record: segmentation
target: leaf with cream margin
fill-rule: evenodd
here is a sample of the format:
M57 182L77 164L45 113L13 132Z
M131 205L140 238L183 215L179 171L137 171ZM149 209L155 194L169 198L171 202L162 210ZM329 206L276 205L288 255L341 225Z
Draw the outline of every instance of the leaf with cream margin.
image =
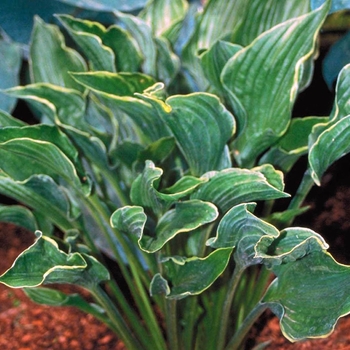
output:
M161 249L164 245L178 234L195 230L195 229L213 221L217 218L218 214L216 207L210 203L197 200L190 200L176 203L175 208L168 211L160 218L155 229L154 236L147 235L147 229L145 232L145 227L147 219L142 207L135 206L133 207L123 207L114 212L111 218L111 222L112 226L125 233L135 235L138 239L139 247L144 251L148 253L153 253Z
M21 203L36 211L37 215L43 215L50 221L63 231L66 231L72 228L72 222L75 222L81 211L71 203L63 189L59 186L49 177L45 175L35 175L24 181L15 181L8 177L2 175L0 178L0 193Z
M261 263L261 258L256 258L255 246L262 236L267 236L275 238L279 236L279 232L275 227L253 215L252 213L256 205L255 203L245 203L233 207L222 218L218 226L216 236L209 239L205 244L213 248L235 248L234 253L235 262L242 268Z
M206 93L194 93L187 95L178 95L170 97L164 102L157 98L146 93L138 95L138 96L153 105L156 110L172 132L176 140L177 145L188 163L193 176L201 176L202 174L212 170L219 170L230 166L230 159L228 154L226 145L235 132L235 121L233 116L220 101L219 98L214 95Z
M216 250L204 258L193 257L191 258L171 257L163 259L163 263L167 272L167 280L157 273L153 278L150 287L150 295L165 294L166 298L171 299L181 299L191 295L197 295L203 292L210 287L226 268L229 262L233 248L216 249Z
M138 16L144 20L152 29L153 33L156 37L162 36L174 43L177 37L179 29L179 26L184 17L185 17L188 6L187 1L181 0L171 0L155 1L153 0L148 2L144 9L140 12Z
M331 255L320 249L318 249L295 261L283 264L274 269L277 277L271 284L262 300L279 318L281 330L285 337L293 342L308 338L323 338L332 333L339 318L350 313L350 298L349 294L350 282L350 267L336 262Z
M35 21L30 44L30 57L29 64L32 83L49 83L60 86L77 90L83 92L84 88L80 85L70 76L69 72L83 72L87 70L85 62L78 52L72 49L66 47L63 35L59 30L57 26L46 24L38 17L35 17Z
M286 131L290 122L292 108L299 86L300 70L303 64L314 51L317 34L324 20L329 8L329 1L327 4L316 10L305 15L284 22L263 33L249 45L235 54L228 62L223 70L221 77L226 89L227 97L233 109L238 125L238 135L232 145L235 157L240 166L251 166L255 164L257 157L280 138Z
M41 114L49 118L53 122L59 124L67 124L79 127L84 127L85 100L83 96L79 91L46 83L37 83L24 86L20 86L5 90L4 92L10 96L23 99L34 105Z
M284 185L281 172L277 171L270 165L264 165L251 170L236 168L231 168L220 171L215 171L202 175L209 180L199 187L191 196L191 198L212 202L217 206L222 213L226 212L234 206L238 204L261 200L266 200L286 197L290 196L283 191Z
M56 283L67 283L80 285L88 289L93 289L101 282L109 279L109 274L105 267L99 263L96 259L85 254L73 253L68 254L61 250L56 242L52 239L42 235L41 231L36 231L37 239L33 244L19 255L11 267L5 273L0 276L0 282L13 288L36 287L43 284Z

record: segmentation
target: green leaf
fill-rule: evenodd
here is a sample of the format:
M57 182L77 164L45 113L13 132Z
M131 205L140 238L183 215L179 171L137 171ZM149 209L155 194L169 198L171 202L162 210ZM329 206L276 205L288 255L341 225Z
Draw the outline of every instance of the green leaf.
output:
M293 18L300 16L306 13L310 10L308 1L300 0L296 0L292 3L287 0L278 1L270 0L263 0L257 1L251 0L247 0L245 10L242 15L245 19L241 19L241 24L233 34L230 40L243 46L247 46L249 44L262 33L281 23Z
M263 299L280 319L280 324L283 335L293 342L307 338L325 337L333 332L335 325L339 318L349 313L350 309L349 289L350 287L350 275L349 266L339 264L328 254L322 251L316 251L296 261L282 265L278 271L277 277L272 283Z
M62 124L60 123L76 126L84 125L83 120L85 109L85 100L79 91L46 83L38 83L36 84L32 84L25 86L20 86L5 90L6 94L29 101L31 103L45 116L49 118L53 123Z
M290 120L292 107L299 87L300 70L303 63L313 52L317 33L323 22L329 7L325 5L319 9L302 16L282 23L263 33L248 46L238 52L229 60L224 69L221 77L227 91L227 97L233 108L238 124L238 135L233 144L235 158L241 166L250 166L255 163L257 156L279 139L287 130Z
M223 214L234 206L238 204L260 200L264 200L287 197L289 196L283 192L283 187L282 174L274 169L269 164L259 169L270 169L264 173L257 169L253 170L234 168L226 169L219 172L211 172L204 175L209 181L200 186L190 197L214 203Z
M128 31L136 41L143 55L142 71L146 74L156 77L157 67L156 63L157 55L157 50L155 42L153 38L152 31L151 27L143 20L141 18L115 11L117 18L117 23Z
M9 88L15 86L19 84L19 74L21 66L22 60L22 54L20 46L16 43L14 43L9 40L2 39L0 34L0 74L1 78L0 83L0 90ZM14 109L16 102L16 98L9 98L0 91L0 109L10 113Z
M261 259L255 257L255 246L262 236L275 237L279 237L279 231L272 225L258 218L251 213L254 209L256 205L253 203L246 203L235 206L227 212L221 220L217 229L216 236L209 239L205 244L213 248L236 248L234 255L235 261L242 267L246 267L253 264L261 263Z
M259 162L261 164L271 164L276 167L287 173L301 156L308 153L308 147L309 135L311 134L313 127L317 124L328 122L328 117L306 117L302 118L293 118L286 133L277 141L277 143L262 156Z
M34 287L44 284L53 283L66 283L77 284L90 289L94 288L97 284L110 278L107 270L93 258L79 253L72 253L68 254L60 250L56 242L50 238L43 236L41 232L37 231L37 238L33 245L28 248L19 255L13 264L4 274L0 276L0 282L13 288Z
M66 47L63 36L57 26L49 25L45 24L39 17L35 17L35 21L30 46L30 66L31 78L34 83L43 82L77 90L83 92L84 88L73 80L69 73L70 72L82 72L86 71L86 64L80 55L75 51Z
M44 125L37 127L15 128L6 128L0 130L0 168L15 180L19 181L23 181L36 174L45 174L58 181L60 177L82 192L86 195L90 194L91 184L83 173L81 168L79 168L79 163L73 155L75 150L67 141L66 137L55 129ZM51 136L56 134L55 144L49 141ZM40 134L45 128L51 134ZM38 134L39 131L39 139L34 139Z
M309 153L309 164L312 171L311 175L316 184L320 185L322 175L333 162L350 152L350 145L348 141L350 136L350 115L341 119L333 125L321 133L317 140L312 146Z
M290 227L292 228L287 228L281 231L278 238L270 236L262 236L255 248L256 250L256 257L263 259L263 264L270 266L277 266L298 260L313 252L325 250L329 247L321 236L310 229L297 227Z
M103 40L102 40L105 29L100 23L85 20L77 19L71 16L65 15L60 15L58 18L73 39L79 46L86 57L91 63L91 69L98 71L106 71L115 72L115 57L113 52L110 48L103 44Z
M349 9L350 7L350 1L348 0L333 0L331 1L332 5L331 8L329 12L330 13L336 12L345 9ZM311 0L311 8L315 9L316 8L320 6L328 0Z
M24 126L26 125L26 123L17 118L11 116L11 115L4 111L0 110L0 127L15 126L15 127Z
M0 193L16 200L35 210L39 213L46 216L50 220L62 230L64 231L72 228L72 222L80 214L76 207L75 209L68 200L66 193L49 177L44 175L33 176L29 180L22 182L15 181L2 175L0 178Z
M138 16L144 20L152 29L153 33L156 37L164 36L167 37L165 33L169 33L174 26L184 18L186 11L188 7L188 3L183 0L171 0L155 1L153 0L148 2L144 9L140 12Z
M196 200L191 200L187 201L179 202L175 204L175 208L168 211L160 218L156 227L154 237L143 235L139 242L140 248L146 252L153 253L159 250L170 240L180 233L192 231L199 227L215 220L218 216L218 212L216 208L213 204Z
M242 47L242 46L225 41L219 40L211 46L211 48L204 52L200 57L203 70L206 77L213 86L214 86L222 95L224 91L222 83L220 78L222 70L230 58L234 56Z
M116 210L112 215L110 220L111 222L111 226L115 228L119 231L129 235L133 235L139 238L142 236L146 222L147 218L142 207L136 206L126 206Z
M336 95L334 105L332 111L330 115L330 121L333 122L339 121L341 119L350 114L350 105L349 101L350 97L350 64L348 64L340 71L337 82L336 87Z
M199 258L195 257L186 259L182 259L171 257L164 259L164 264L168 272L167 277L169 281L165 280L162 276L158 274L154 276L150 286L150 291L151 295L162 293L165 293L168 299L181 299L191 295L197 295L208 289L223 272L226 268L229 262L232 250L231 248L225 248L221 249L217 249L205 258Z
M137 132L145 143L154 142L161 138L170 136L170 132L167 129L164 122L154 110L152 106L139 98L133 97L136 92L142 92L154 84L154 79L142 74L116 74L105 72L95 72L97 73L75 74L73 76L77 81L87 87L95 93L101 98L105 105L109 107L112 111L115 110L126 113L128 116L136 125L132 125L133 130Z
M31 211L24 207L19 205L15 205L7 206L0 205L0 222L7 222L15 224L15 225L23 227L31 232L35 232L38 228L35 218Z
M79 0L59 0L59 1L73 5L75 7L94 10L99 11L111 11L115 10L124 11L133 11L143 7L147 0L84 0L83 2Z
M204 93L195 93L182 96L179 95L168 98L165 103L158 99L146 94L140 96L152 103L171 130L175 137L178 146L189 165L192 175L199 176L206 172L213 170L221 170L221 165L230 163L229 159L223 162L223 158L227 158L226 144L235 132L235 122L233 116L225 107L215 95Z

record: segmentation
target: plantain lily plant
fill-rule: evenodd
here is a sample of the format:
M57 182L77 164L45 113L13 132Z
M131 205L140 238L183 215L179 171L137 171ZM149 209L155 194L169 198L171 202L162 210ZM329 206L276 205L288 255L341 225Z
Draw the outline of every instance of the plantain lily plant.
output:
M5 110L0 113L0 194L15 200L16 204L0 206L0 221L13 222L37 234L34 243L19 255L13 264L0 278L0 282L14 288L21 288L35 302L53 305L72 305L92 314L107 324L124 342L127 349L243 349L249 329L268 307L279 317L282 334L291 341L328 336L332 332L338 319L350 312L350 267L337 263L327 251L328 245L320 235L308 228L291 226L294 218L307 210L301 205L313 185L320 185L322 176L332 163L350 151L350 65L344 67L338 76L334 106L329 116L290 117L297 96L310 82L317 53L319 33L329 13L340 9L347 1L265 0L211 0L201 5L183 0L152 0L137 15L113 11L114 24L107 25L62 14L56 16L58 25L47 24L36 16L29 47L28 72L21 85L3 90L8 101L25 100L36 119L31 123L13 117ZM284 191L284 175L293 172L296 161L303 156L308 156L308 164L298 190L292 196ZM88 302L77 294L68 295L49 286L54 283L74 284L89 290L95 303ZM290 201L287 210L278 211L279 198ZM3 39L14 58L15 44Z

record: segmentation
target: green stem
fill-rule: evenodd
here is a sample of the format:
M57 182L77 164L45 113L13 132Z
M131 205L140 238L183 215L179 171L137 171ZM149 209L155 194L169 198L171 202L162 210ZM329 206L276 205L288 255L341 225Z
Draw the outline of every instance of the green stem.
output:
M223 349L225 344L226 340L227 331L229 323L229 318L231 311L232 302L238 285L244 271L244 268L240 267L241 266L236 265L228 285L226 297L224 302L222 306L220 329L218 340L217 349Z
M311 172L308 168L305 172L301 182L298 188L296 193L290 203L288 209L296 209L300 208L303 202L314 184L314 182L311 176Z
M110 319L113 326L114 330L118 336L122 339L125 345L128 350L138 350L143 348L131 331L118 311L107 295L99 285L91 291L91 292L97 301L102 305Z
M259 302L252 310L245 319L238 330L231 339L228 344L225 350L238 350L240 347L246 336L251 328L255 322L267 308L266 304Z
M178 332L177 323L177 301L175 300L167 300L166 303L166 311L167 341L169 345L170 350L179 350L180 348Z
M165 344L164 339L159 325L145 288L149 287L150 279L145 270L137 259L135 259L134 252L130 249L129 244L122 235L118 235L116 231L111 228L109 229L105 226L109 221L109 215L101 204L98 197L96 195L92 195L87 202L91 215L94 217L112 250L135 302L138 307L139 311L149 330L149 334L153 340L153 349L165 349ZM127 268L110 236L111 231L116 234L127 258L127 261L130 267L130 272Z

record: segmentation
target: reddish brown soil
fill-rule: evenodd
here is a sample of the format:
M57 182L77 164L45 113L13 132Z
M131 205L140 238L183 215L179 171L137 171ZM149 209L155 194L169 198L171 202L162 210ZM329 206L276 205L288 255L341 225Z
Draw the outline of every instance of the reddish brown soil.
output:
M20 289L10 289L0 283L0 350L40 350L44 349L57 350L121 350L126 348L107 327L95 318L72 307L49 307L32 303ZM0 224L0 273L4 272L12 263L19 253L33 242L34 236L9 224ZM72 286L64 286L64 291L68 293L80 292L84 297L88 297L87 293Z

